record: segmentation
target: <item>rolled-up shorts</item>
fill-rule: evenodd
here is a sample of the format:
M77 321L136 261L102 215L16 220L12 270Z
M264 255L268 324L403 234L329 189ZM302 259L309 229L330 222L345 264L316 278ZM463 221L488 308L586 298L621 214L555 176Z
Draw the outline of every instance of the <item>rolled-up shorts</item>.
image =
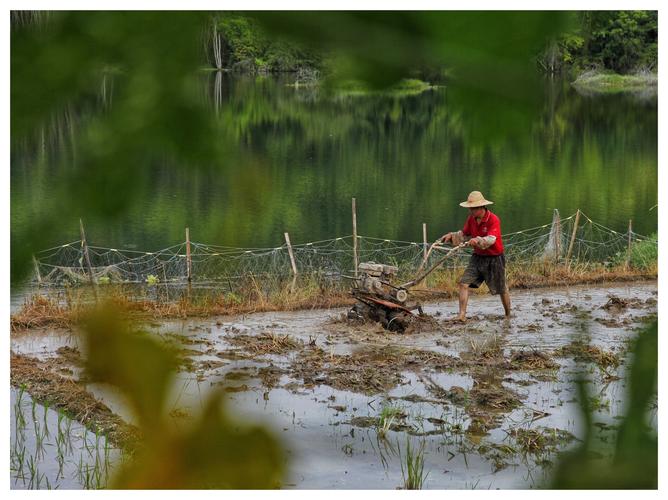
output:
M502 293L508 290L506 285L505 272L505 254L495 256L479 255L474 253L471 258L468 265L459 281L460 284L468 284L470 288L478 288L483 282L487 283L490 293L494 295Z

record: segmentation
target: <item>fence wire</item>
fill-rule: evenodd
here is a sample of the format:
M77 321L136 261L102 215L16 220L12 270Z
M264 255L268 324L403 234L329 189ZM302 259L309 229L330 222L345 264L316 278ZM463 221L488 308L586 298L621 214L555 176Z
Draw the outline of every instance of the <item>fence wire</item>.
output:
M188 281L188 243L182 242L159 251L147 252L86 245L85 241L76 241L42 251L35 255L34 284L64 286L90 283L91 277L98 284L110 283L187 284L225 288L233 293L258 282L265 288L294 279L294 274L287 244L269 248L239 248L194 242L190 242L191 275ZM617 231L595 222L582 212L561 219L556 209L552 223L502 235L508 263L519 264L541 262L580 262L606 264L623 258L630 245L644 240L658 246L658 241L630 231ZM307 276L322 286L337 286L354 273L354 251L353 236L345 236L320 241L291 245L298 276ZM430 244L357 236L358 261L388 264L398 266L400 280L410 280L421 266L428 268L444 256L435 250L423 262ZM471 251L467 249L457 254L443 266L452 268L464 266ZM85 254L86 249L91 263L90 274Z

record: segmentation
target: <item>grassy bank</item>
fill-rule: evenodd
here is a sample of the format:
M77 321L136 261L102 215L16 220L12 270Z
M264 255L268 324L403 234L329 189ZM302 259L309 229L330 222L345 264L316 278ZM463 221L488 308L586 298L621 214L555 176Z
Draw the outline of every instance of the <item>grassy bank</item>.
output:
M99 300L111 304L118 310L138 319L158 319L224 316L260 312L323 309L353 305L354 301L346 288L328 286L311 276L300 276L294 287L290 282L275 285L268 290L254 280L237 293L220 291L216 289L184 291L177 298L167 299L148 296L146 287L140 289L119 285L98 286ZM509 265L507 269L507 282L511 291L554 286L567 286L657 279L657 262L639 267L627 266L622 262L612 267L587 264L558 265L547 263ZM29 297L18 311L10 317L12 333L42 326L68 328L79 322L92 307L95 302L87 286L63 291L58 296L38 294ZM463 270L458 268L440 269L428 277L426 284L411 291L412 299L424 302L453 298L457 296L457 281ZM473 293L480 294L488 293L484 286Z
M635 74L623 75L615 73L592 71L587 71L579 76L573 83L576 88L597 93L610 93L633 92L656 89L658 84L658 77L656 73L646 72L640 72Z

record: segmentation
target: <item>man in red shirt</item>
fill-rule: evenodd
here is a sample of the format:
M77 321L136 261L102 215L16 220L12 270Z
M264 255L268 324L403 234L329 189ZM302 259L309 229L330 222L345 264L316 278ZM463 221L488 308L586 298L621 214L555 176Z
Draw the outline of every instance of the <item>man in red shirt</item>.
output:
M501 234L500 219L485 207L494 203L485 199L481 192L474 191L469 194L467 201L460 203L461 206L469 209L469 215L462 230L445 234L440 241L457 245L463 242L474 249L471 259L464 273L458 282L459 286L459 314L456 320L466 322L466 314L469 292L469 288L477 288L485 281L491 293L500 295L506 317L510 317L510 297L505 278L505 257Z

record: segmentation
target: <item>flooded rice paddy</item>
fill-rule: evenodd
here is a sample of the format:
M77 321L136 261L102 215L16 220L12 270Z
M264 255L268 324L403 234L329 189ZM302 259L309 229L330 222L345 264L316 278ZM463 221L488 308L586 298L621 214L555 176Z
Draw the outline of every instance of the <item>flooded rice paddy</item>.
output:
M228 394L228 409L242 421L263 423L277 435L287 453L289 472L283 487L306 489L393 489L405 486L407 449L423 458L423 489L545 488L558 453L576 444L584 432L573 379L583 371L591 381L589 395L601 447L601 460L625 407L625 375L629 342L645 321L657 315L657 282L644 282L619 285L571 287L512 292L514 317L504 320L499 297L473 295L469 302L469 321L462 325L446 321L456 313L456 301L430 303L423 309L433 318L406 334L388 333L376 325L347 323L344 309L249 314L245 316L163 321L144 325L151 333L180 346L182 363L168 409L176 425L198 412L209 391L222 385ZM33 419L29 394L12 389L12 488L104 488L108 469L121 458L102 438L74 423L69 424L75 450L66 456L59 451L59 412L39 406ZM35 359L84 384L86 389L119 416L132 424L133 418L120 395L106 387L87 383L81 375L79 338L74 331L32 330L12 335L12 354ZM40 474L26 474L26 459L31 454ZM50 441L44 436L42 421L49 422ZM17 455L25 448L22 474ZM656 409L651 416L656 428Z
M112 445L102 434L89 430L78 422L68 417L62 409L53 409L38 403L28 395L23 387L11 388L10 397L12 417L10 435L10 472L12 489L104 489L121 458L121 452Z

